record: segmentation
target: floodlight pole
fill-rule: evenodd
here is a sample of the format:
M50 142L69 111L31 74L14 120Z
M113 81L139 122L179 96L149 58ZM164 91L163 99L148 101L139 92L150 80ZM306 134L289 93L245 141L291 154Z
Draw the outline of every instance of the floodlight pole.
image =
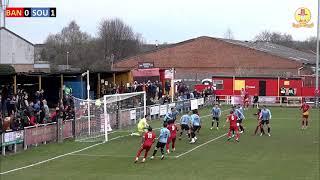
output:
M315 88L316 92L316 104L315 104L318 109L319 103L319 69L320 71L319 66L319 50L320 52L319 47L320 49L319 44L320 32L319 28L320 24L320 0L318 0L318 6L317 10L318 8L317 24L317 49L316 66L316 90Z

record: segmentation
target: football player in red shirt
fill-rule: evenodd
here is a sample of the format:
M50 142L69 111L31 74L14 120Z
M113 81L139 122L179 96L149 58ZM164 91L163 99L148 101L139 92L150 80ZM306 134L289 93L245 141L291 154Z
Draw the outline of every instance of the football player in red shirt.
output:
M168 154L170 153L170 143L172 143L172 151L175 151L175 143L176 139L177 127L175 123L174 124L174 120L169 120L167 128L170 132L170 136L168 140L166 145L166 149Z
M238 116L234 115L234 111L232 110L231 109L230 113L227 118L226 123L230 122L230 125L228 133L228 141L230 141L232 132L234 131L236 134L236 141L239 142L239 135L240 137L237 124L237 117ZM226 125L225 123L224 127Z
M154 143L156 136L157 135L153 132L151 127L149 125L148 130L148 132L145 132L142 139L142 144L139 150L138 150L134 163L138 162L140 155L143 150L145 150L144 159L143 157L142 163L144 163L148 154L149 151L152 146L153 142Z
M300 109L302 113L302 125L301 129L304 130L302 129L307 129L308 125L309 112L310 106L304 102L300 108Z
M253 135L256 135L259 129L261 130L259 131L263 134L265 134L264 129L262 127L261 117L260 119L261 115L261 109L258 109L258 112L255 114L253 114L257 116L258 124L256 127L256 128Z

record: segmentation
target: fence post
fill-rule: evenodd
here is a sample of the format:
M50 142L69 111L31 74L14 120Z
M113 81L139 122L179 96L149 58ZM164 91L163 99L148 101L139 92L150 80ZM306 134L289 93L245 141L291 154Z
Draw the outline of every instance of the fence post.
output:
M57 136L58 138L57 139L58 143L62 143L63 141L63 129L62 120L63 122L62 118L58 118L57 127Z
M25 127L24 129L24 144L23 142L24 146L24 150L27 150L27 132L26 134L27 131Z
M18 152L17 151L17 144L15 142L14 147L14 153Z
M2 155L5 156L5 146L3 145L4 141L4 134L6 133L2 133L1 136L2 142L1 140L2 144Z

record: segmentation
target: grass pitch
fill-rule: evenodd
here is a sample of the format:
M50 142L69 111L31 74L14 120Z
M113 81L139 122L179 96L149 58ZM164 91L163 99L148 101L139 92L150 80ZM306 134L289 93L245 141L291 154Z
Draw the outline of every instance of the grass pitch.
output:
M73 153L67 154L97 143L79 143L70 141L60 144L49 144L14 155L3 157L1 155L0 170L4 174L0 175L0 180L57 180L125 180L159 179L176 180L211 179L222 180L319 180L319 145L320 136L319 131L319 110L313 109L310 115L311 122L308 130L300 130L300 113L297 108L269 108L272 112L271 129L271 137L265 136L251 136L257 124L255 115L256 109L250 109L245 111L246 120L243 121L246 131L240 138L240 143L226 143L227 137L223 135L228 131L228 125L222 129L228 111L226 107L221 119L219 130L210 130L211 122L211 116L202 117L203 126L198 137L198 141L194 144L189 144L185 137L181 141L177 140L175 152L168 154L164 160L159 160L160 151L154 160L147 160L145 164L140 163L134 164L134 157L140 145L141 138L128 136L128 132L114 133L110 135L114 140L104 144L100 144L85 150ZM210 109L202 109L199 115L204 116L210 114ZM152 122L152 127L160 127L160 121ZM149 157L154 150L150 149ZM5 173L12 169L16 171ZM158 135L159 130L155 130ZM21 167L25 168L16 170Z

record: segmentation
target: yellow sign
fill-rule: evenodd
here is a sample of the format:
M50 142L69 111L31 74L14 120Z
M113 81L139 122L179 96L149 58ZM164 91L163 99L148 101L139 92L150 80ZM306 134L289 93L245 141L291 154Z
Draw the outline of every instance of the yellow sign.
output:
M242 88L245 88L245 80L235 80L234 84L235 82L235 86L234 90L242 90Z
M287 86L291 85L290 84L290 81L284 81L284 85Z
M295 28L298 28L303 27L310 28L314 27L314 24L313 23L309 23L311 19L311 12L308 8L302 7L300 8L299 8L295 11L295 15L294 16L297 23L298 24L294 23L291 25Z

